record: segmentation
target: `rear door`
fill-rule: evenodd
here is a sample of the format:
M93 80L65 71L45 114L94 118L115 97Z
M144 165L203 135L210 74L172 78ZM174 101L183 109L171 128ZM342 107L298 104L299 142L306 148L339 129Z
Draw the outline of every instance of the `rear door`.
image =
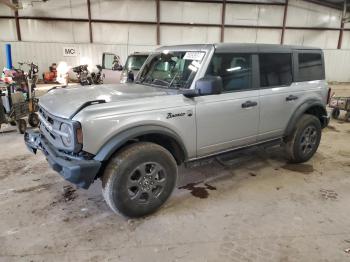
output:
M298 85L293 84L293 55L291 51L286 51L282 51L277 53L270 52L263 52L259 53L260 101L260 119L258 141L269 140L283 135L284 131L291 116L295 110L298 103L300 92Z
M223 81L223 93L216 95L201 96L195 98L196 106L197 134L197 153L198 157L227 150L233 148L255 143L258 130L259 116L259 90L256 89L256 84L253 77L253 74L256 63L256 56L249 53L220 53L214 55L210 64L207 70L207 75L220 76Z

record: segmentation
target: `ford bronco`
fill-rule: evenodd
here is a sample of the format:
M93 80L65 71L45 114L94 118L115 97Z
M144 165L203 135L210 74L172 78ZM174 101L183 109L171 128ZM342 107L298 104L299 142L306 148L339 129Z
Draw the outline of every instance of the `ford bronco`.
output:
M67 180L81 188L87 189L95 179L101 179L104 198L112 210L129 217L145 216L155 211L167 200L176 184L178 166L227 152L274 141L286 147L286 155L291 162L300 163L309 160L318 148L321 137L321 129L327 126L329 118L325 107L329 98L330 91L325 80L323 50L306 47L254 44L207 44L162 47L150 54L133 83L70 88L51 91L39 100L40 131L27 131L24 138L28 148L34 153L39 149L44 153L51 167Z

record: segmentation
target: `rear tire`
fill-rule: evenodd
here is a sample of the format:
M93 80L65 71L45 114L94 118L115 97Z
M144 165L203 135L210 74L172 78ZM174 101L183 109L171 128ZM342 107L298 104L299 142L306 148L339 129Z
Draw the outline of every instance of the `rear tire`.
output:
M335 108L331 111L333 112L331 113L333 118L336 119L338 119L340 114L340 112L339 108Z
M347 113L346 111L345 117L345 121L350 122L350 111L348 111Z
M33 112L34 113L30 113L28 117L28 123L29 123L31 127L37 127L39 124L39 118L37 114Z
M128 217L141 217L155 212L168 198L172 192L176 184L177 174L177 166L174 158L168 150L156 144L147 142L139 142L127 146L111 158L104 172L102 179L103 195L110 208L115 212Z
M319 145L321 137L321 124L318 118L312 115L304 114L297 123L291 136L287 138L286 149L289 160L293 163L300 163L308 161L312 157L316 151Z

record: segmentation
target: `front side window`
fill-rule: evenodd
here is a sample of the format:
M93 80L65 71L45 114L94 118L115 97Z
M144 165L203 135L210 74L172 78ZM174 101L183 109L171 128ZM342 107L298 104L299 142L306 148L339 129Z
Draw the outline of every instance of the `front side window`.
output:
M145 61L147 59L148 55L130 55L127 59L125 66L126 69L129 70L140 70L140 69Z
M298 72L299 70L298 77L298 81L306 81L319 80L324 79L322 57L320 53L299 53L298 56Z
M169 51L165 52L153 54L146 60L145 65L142 71L138 76L136 83L140 83L158 86L168 88L189 88L198 70L205 55L205 52L185 51L181 51L173 52Z
M263 87L286 86L292 84L292 59L290 53L264 53L259 55L260 80L260 86Z
M221 76L223 83L223 92L230 92L246 90L251 89L252 85L251 81L252 77L252 69L251 54L225 53L216 53L213 57L207 70L206 75L211 76Z

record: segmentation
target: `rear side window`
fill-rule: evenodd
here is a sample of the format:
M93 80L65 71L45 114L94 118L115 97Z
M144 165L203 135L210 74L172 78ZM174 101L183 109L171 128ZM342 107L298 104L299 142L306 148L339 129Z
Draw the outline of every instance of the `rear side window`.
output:
M306 81L319 80L324 79L323 66L322 57L320 53L299 53L298 56L298 62L299 60L298 67L298 81Z
M259 55L260 80L260 86L263 87L284 86L292 84L292 58L290 53L264 53Z
M251 54L229 53L219 53L214 55L209 66L207 70L206 75L217 76L221 76L223 83L223 90L226 92L231 92L248 90L252 88L252 82L251 84L252 74L252 69Z

